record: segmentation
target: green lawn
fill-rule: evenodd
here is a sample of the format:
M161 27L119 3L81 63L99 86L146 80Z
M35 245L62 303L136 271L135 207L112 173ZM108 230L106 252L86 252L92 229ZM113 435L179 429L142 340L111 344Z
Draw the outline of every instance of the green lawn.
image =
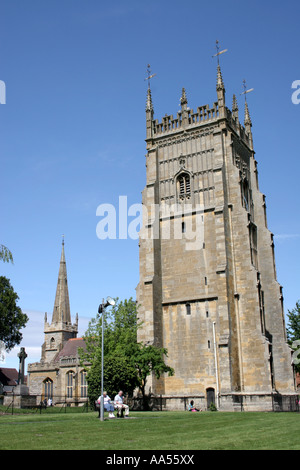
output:
M119 419L100 421L96 412L87 413L2 415L0 417L0 450L40 449L71 450L91 449L114 450L186 450L207 449L220 450L240 449L248 450L271 449L300 449L299 431L300 427L300 413L245 413L205 412L200 413L178 412L130 412L131 419Z

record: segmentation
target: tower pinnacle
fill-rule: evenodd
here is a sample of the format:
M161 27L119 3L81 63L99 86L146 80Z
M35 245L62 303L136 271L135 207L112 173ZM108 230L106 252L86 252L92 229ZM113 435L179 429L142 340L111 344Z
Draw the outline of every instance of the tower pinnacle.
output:
M246 82L246 80L243 80L244 93L241 93L245 95L245 109L244 124L246 132L247 133L249 138L250 148L253 149L253 142L252 129L251 131L252 126L252 122L250 116L246 95L250 92L254 90L253 88L249 89L247 89Z
M232 115L235 120L238 121L239 118L238 113L238 106L237 99L235 94L233 94L232 112Z
M216 87L218 100L219 114L220 117L225 117L225 89L222 76L220 65L218 63L217 70L217 85Z
M152 102L151 91L150 87L148 87L147 92L146 108L146 112L148 111L153 112L153 106Z
M182 88L182 95L180 99L180 102L182 111L188 110L187 109L187 103L188 103L187 99L186 92L185 88Z
M217 70L217 91L222 90L224 90L225 93L225 89L222 76L220 65L218 63Z

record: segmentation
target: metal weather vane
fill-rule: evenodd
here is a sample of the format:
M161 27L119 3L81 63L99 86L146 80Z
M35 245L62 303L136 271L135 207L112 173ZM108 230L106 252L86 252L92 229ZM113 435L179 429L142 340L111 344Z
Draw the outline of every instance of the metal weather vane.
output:
M150 64L148 64L147 67L147 77L144 79L145 81L148 80L148 88L150 88L150 81L155 75L156 77L156 72L155 74L151 74Z
M241 94L241 95L245 95L245 103L246 101L246 95L254 90L254 88L248 89L247 88L246 81L244 78L243 83L244 90Z
M220 41L216 40L216 47L217 53L212 56L212 58L217 57L218 63L219 66L219 56L224 53L228 51L228 49L225 49L221 51L218 49L220 49L219 42Z

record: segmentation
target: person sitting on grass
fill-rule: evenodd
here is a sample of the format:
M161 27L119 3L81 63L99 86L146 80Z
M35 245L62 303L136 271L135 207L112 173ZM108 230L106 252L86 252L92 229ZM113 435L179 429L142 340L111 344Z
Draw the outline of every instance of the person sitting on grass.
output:
M115 408L119 411L117 411L118 416L121 416L121 411L122 409L125 410L125 417L128 417L129 415L129 406L123 403L123 393L122 391L118 391L120 392L115 396L114 400L114 404Z
M195 401L191 400L188 406L188 411L197 412L201 411L194 406L194 402Z

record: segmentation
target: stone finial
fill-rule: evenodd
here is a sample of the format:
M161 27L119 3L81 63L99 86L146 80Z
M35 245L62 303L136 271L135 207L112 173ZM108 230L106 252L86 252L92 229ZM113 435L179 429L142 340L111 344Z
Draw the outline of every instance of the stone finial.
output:
M187 103L188 103L187 99L186 92L185 88L182 88L182 94L180 100L180 102L182 110L186 110L187 108Z

